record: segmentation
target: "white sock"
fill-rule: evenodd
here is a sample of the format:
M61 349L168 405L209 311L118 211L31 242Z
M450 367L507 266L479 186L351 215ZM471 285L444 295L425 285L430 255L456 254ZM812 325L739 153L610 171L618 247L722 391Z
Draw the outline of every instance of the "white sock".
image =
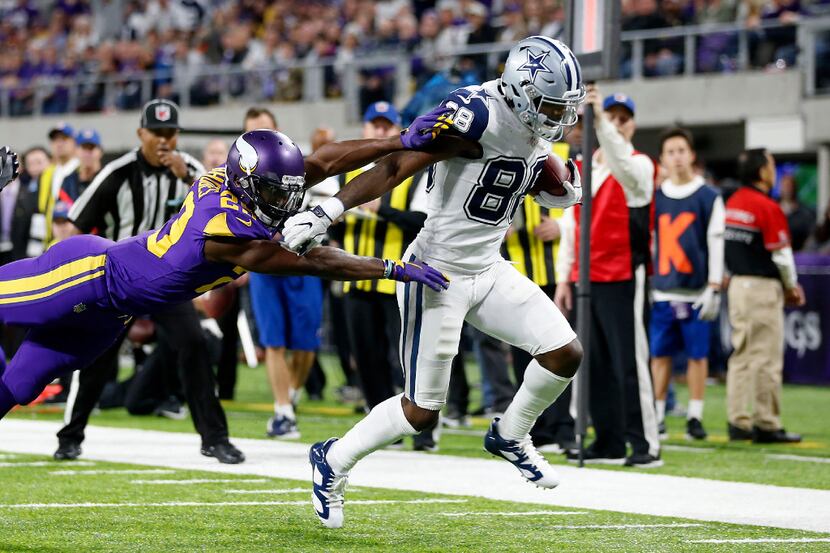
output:
M524 381L506 410L503 417L498 424L499 434L506 439L515 440L521 439L528 435L534 423L541 413L557 399L570 383L572 379L559 376L545 369L534 359L529 364L524 374Z
M666 401L657 399L655 402L656 411L658 423L665 421L665 415Z
M702 420L704 400L698 400L690 399L688 404L687 415L687 419L695 419Z
M298 393L299 393L298 389L291 387L289 389L289 398L292 403L292 404L296 402L298 398Z
M401 403L402 393L384 401L373 408L369 414L332 445L325 457L330 465L337 474L347 474L357 462L370 453L406 435L413 435L417 433L405 416Z
M274 404L275 414L279 416L283 416L292 419L296 418L293 407L290 403L283 405L276 402Z

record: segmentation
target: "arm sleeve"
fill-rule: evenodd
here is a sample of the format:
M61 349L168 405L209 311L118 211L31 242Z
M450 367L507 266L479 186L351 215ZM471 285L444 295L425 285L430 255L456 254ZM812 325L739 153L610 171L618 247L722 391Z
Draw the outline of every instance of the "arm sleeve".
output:
M778 269L785 289L791 289L796 287L797 283L797 273L793 253L791 247L787 246L772 251L772 260Z
M714 202L707 230L708 262L708 282L720 284L723 280L724 268L724 243L725 221L725 212L723 200L719 195Z
M630 207L642 207L651 202L654 188L654 163L649 157L643 154L634 154L631 146L616 129L612 123L605 117L598 117L598 123L596 131L599 144L602 149L605 162L608 166L613 176L618 180L625 190L627 200Z
M559 246L555 263L555 271L557 284L570 282L570 276L575 260L575 230L574 209L569 207L558 221L560 226L560 239Z

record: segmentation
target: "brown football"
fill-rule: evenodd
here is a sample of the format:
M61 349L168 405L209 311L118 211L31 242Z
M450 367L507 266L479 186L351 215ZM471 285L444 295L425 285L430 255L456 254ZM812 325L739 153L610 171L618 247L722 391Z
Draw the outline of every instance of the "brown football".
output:
M566 192L562 184L564 182L571 182L571 177L570 170L565 162L561 158L554 154L550 154L547 159L536 181L527 193L535 197L539 192L544 191L556 196L563 196Z

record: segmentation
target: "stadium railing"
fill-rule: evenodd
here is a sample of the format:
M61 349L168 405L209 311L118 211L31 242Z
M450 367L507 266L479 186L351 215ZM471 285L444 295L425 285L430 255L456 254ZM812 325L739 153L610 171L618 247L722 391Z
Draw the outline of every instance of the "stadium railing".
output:
M0 90L0 117L135 109L164 89L184 106L221 104L231 101L251 102L300 100L310 102L341 96L350 107L353 117L357 118L362 81L369 72L380 76L391 97L406 98L414 90L416 81L412 61L418 52L384 51L340 63L333 58L314 60L298 60L278 65L262 66L255 69L227 65L190 68L183 74L174 72L172 68L102 77L93 76L64 79L42 78L36 82ZM789 25L773 22L752 27L732 24L711 24L639 31L622 32L621 78L634 79L667 76L691 76L703 73L718 73L796 67L803 75L802 95L808 97L830 93L830 16L805 18ZM498 62L505 57L511 44L494 43L468 46L439 54L434 60L448 67L457 59L471 56L488 59L484 67L479 67L482 79L497 75ZM766 33L793 30L796 38L784 57L792 57L789 63L780 59L767 66L759 66L751 60L753 48L764 42ZM666 62L656 70L648 66L655 56ZM706 52L717 57L706 62L703 58ZM293 94L281 94L288 88Z

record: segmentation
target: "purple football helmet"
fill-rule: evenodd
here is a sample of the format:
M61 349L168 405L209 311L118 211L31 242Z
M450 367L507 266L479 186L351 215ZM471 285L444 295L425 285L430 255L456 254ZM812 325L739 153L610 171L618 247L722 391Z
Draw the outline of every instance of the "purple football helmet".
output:
M289 216L297 212L301 206L304 194L305 174L303 155L297 145L287 136L276 131L259 129L247 132L237 138L229 152L226 165L227 182L231 189L259 220L269 227L276 228Z

